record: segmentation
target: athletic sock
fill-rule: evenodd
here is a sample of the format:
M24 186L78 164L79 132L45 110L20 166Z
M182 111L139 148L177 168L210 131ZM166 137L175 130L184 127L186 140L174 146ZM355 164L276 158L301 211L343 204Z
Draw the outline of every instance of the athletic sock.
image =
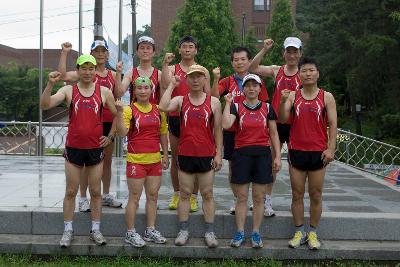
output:
M208 232L214 232L214 223L212 222L210 223L206 222L205 224L206 232L210 233Z
M186 231L188 231L188 221L181 221L180 224L180 229Z
M296 232L299 231L304 235L305 235L304 225L303 224L299 226L296 226Z
M80 201L84 201L87 200L87 197L80 197Z
M136 232L135 228L131 228L133 229L128 229L127 232L130 233L135 233Z
M310 224L309 231L310 232L315 232L316 234L316 231L317 227L315 227L311 225Z
M100 229L100 221L92 221L92 231L99 231Z
M73 231L72 221L64 221L64 231Z

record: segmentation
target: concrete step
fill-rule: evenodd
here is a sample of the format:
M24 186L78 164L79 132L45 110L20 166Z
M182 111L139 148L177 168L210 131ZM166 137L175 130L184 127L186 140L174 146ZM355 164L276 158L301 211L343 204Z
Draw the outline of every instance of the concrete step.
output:
M264 248L258 249L254 249L250 247L250 242L246 242L241 248L231 248L229 245L229 239L219 239L219 247L212 249L207 248L204 244L203 238L191 238L186 246L180 247L173 246L173 239L168 239L167 244L161 245L150 243L145 247L141 248L135 248L124 243L123 237L107 237L107 245L99 247L89 240L88 236L76 236L70 248L65 249L59 248L59 244L60 235L22 235L0 234L0 253L23 253L41 255L84 255L107 256L119 256L124 255L146 257L207 258L232 258L245 259L259 257L270 258L280 260L297 259L295 260L307 259L318 260L333 259L362 260L400 260L400 243L391 241L359 241L351 240L345 241L323 240L321 249L317 251L310 251L306 246L296 249L287 248L287 240L277 239L264 239Z
M338 212L325 212L322 216L318 232L322 239L337 240L365 240L388 241L400 241L400 214L390 213L360 213ZM0 212L0 234L22 234L45 235L59 235L63 230L63 216L61 208L39 208L33 209L25 208L12 208L8 209L2 208ZM261 235L274 239L289 239L295 230L292 221L292 215L288 212L277 212L276 217L264 218L261 228ZM118 209L104 208L102 217L101 230L105 236L123 236L127 230L124 219L124 209ZM158 213L156 228L166 237L175 237L178 231L178 219L175 211L161 210ZM219 238L230 239L236 230L235 217L222 211L217 211L215 219L215 232ZM204 237L204 221L202 211L190 214L189 229L192 237ZM91 224L90 213L82 213L76 212L74 220L74 230L76 235L87 235ZM136 221L136 228L138 232L143 233L145 228L146 218L143 210L139 210ZM245 232L250 234L252 220L249 212L246 222ZM306 216L305 221L309 221Z

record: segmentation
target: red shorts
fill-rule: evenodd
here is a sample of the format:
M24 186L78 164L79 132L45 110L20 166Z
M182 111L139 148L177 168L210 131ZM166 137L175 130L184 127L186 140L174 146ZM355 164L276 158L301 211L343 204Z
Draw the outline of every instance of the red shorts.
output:
M127 162L126 169L126 177L136 179L145 178L148 176L161 176L162 174L162 169L161 162L150 164L140 164Z

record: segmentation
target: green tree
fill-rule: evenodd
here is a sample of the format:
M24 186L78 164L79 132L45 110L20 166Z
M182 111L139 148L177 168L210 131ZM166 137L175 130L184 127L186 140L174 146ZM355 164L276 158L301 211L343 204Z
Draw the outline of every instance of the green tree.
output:
M38 120L39 97L38 92L39 69L35 68L31 68L25 65L17 65L16 63L12 63L7 66L0 66L0 91L2 92L2 96L0 99L0 117L1 117L7 120L36 121ZM44 87L47 82L47 76L50 70L46 69L44 71ZM54 93L60 87L60 83L53 91Z
M234 27L234 21L231 12L231 5L229 0L186 0L184 5L178 12L176 21L173 23L165 49L161 54L156 61L159 66L165 52L174 52L176 55L176 62L180 60L177 43L183 36L190 35L194 36L198 41L198 53L196 59L199 63L211 71L214 67L221 66L222 77L232 73L230 61L230 55L232 48L238 45L237 38Z
M399 0L365 0L355 1L337 0L333 1L323 0L299 0L298 5L299 18L298 25L301 30L309 33L309 39L306 47L305 54L316 58L320 66L322 82L328 89L334 93L337 100L339 115L345 119L339 120L339 125L346 120L346 116L355 116L355 104L360 104L364 107L363 118L374 123L373 132L369 133L369 136L383 140L390 137L388 131L381 129L382 123L388 128L398 128L397 120L400 110L398 103L400 96L400 69L397 64L400 57L400 4ZM391 114L396 116L387 116Z
M275 44L272 48L268 53L262 64L269 65L280 65L284 63L282 56L283 43L286 37L291 36L298 36L298 34L294 24L293 16L291 12L291 5L289 0L277 0L273 8L272 12L272 16L271 23L267 26L266 37L274 40Z

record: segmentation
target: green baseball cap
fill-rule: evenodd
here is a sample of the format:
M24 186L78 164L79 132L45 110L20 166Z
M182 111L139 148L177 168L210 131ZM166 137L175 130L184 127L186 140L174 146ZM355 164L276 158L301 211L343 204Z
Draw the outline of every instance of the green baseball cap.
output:
M80 56L79 56L76 62L76 64L80 66L83 65L83 64L88 62L94 64L92 65L96 65L96 60L92 55L88 54L84 54Z
M152 86L152 84L151 80L147 77L145 77L141 76L137 78L134 83L136 87L137 86L143 84L145 84L151 86Z

